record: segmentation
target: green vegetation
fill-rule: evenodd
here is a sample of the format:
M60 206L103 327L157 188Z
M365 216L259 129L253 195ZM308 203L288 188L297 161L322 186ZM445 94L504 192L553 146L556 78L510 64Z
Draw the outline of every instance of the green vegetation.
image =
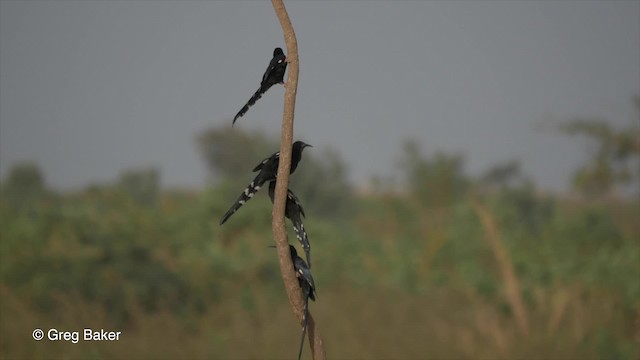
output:
M402 175L409 180L404 191L377 190L355 196L345 178L345 167L335 153L308 152L292 185L306 207L319 300L310 306L325 338L328 355L332 358L506 358L637 359L640 355L640 205L636 196L583 198L540 194L514 163L500 164L475 180L464 173L464 157L446 154L423 155L416 142L407 142L401 162ZM153 170L129 171L112 185L94 186L72 194L57 194L48 188L36 165L17 165L4 181L0 193L0 273L1 279L0 358L126 359L163 358L292 358L300 332L288 306L271 243L271 204L263 191L221 228L218 219L250 179L247 169L276 146L258 135L216 130L201 135L199 145L217 181L204 192L160 190L158 173ZM69 342L32 341L31 330L37 328L79 331L86 327L124 332L119 342ZM326 181L313 181L322 187L311 187L310 178L322 175Z

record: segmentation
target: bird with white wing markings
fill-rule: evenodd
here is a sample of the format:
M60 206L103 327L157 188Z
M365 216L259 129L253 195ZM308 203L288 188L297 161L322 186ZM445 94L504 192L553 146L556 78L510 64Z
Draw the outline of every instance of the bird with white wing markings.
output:
M302 335L299 350L298 359L300 359L304 343L304 339L306 334L308 311L308 300L316 301L317 295L314 281L310 269L302 258L299 257L294 246L289 244L290 255L294 268L295 274L302 292L304 298L303 317L303 322ZM269 246L274 248L277 246Z
M285 217L291 220L297 238L301 244L305 253L308 266L311 267L310 243L302 219L305 215L304 210L298 197L289 189L287 191L287 196L285 208ZM276 181L271 181L269 185L269 196L272 202L274 202L274 198Z
M232 127L234 125L238 118L242 117L249 109L252 106L259 100L266 91L274 85L279 83L284 84L284 76L287 65L287 58L280 47L274 49L273 56L266 71L265 72L259 88L242 108L235 116L232 123Z
M253 180L240 195L236 201L223 216L220 222L220 225L224 224L234 213L255 195L265 182L275 180L276 178L279 162L280 152L278 151L258 164L252 171L254 172L260 171ZM312 146L301 141L296 141L292 146L292 153L290 169L289 173L292 174L296 169L301 158L304 148Z
M315 285L310 269L304 261L303 259L298 256L295 247L291 245L289 245L291 257L296 275L304 297L304 307L302 335L299 350L298 359L300 359L304 343L305 334L306 334L308 311L308 299L315 301L317 296Z

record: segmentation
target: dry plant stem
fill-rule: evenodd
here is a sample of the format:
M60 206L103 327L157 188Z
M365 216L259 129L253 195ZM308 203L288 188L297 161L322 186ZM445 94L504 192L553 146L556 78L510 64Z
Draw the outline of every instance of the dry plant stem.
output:
M282 0L272 0L272 4L282 27L287 50L288 72L285 95L283 119L281 131L280 152L280 158L277 176L278 181L275 188L272 226L279 259L281 273L290 304L297 319L302 323L304 303L298 281L295 274L289 251L284 216L291 158L294 115L299 69L297 45L296 36L287 12ZM314 360L326 359L323 343L313 318L309 312L307 327L307 333Z
M527 336L529 332L528 317L521 294L519 281L515 273L509 253L502 243L500 231L492 214L473 194L470 199L473 208L480 220L486 234L485 238L495 257L501 271L505 287L507 299L512 307L518 327L523 335Z

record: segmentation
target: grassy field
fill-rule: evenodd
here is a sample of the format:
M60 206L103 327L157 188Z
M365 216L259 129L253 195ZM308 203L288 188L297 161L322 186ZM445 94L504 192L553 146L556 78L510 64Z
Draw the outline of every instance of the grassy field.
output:
M310 306L323 335L329 357L340 359L513 359L517 358L580 359L638 359L640 353L640 206L635 199L586 201L537 194L525 187L425 199L425 194L375 192L353 198L348 214L337 220L308 210L306 226L311 238L318 300ZM113 185L65 195L45 193L16 202L4 192L2 204L0 355L1 359L29 359L292 358L296 355L300 329L290 310L279 274L275 253L271 250L270 201L262 193L221 228L216 223L228 205L228 189L223 185L198 193L164 191L148 203ZM121 340L96 342L34 341L30 335L35 328L80 331L86 328L122 331ZM306 344L304 358L311 358Z

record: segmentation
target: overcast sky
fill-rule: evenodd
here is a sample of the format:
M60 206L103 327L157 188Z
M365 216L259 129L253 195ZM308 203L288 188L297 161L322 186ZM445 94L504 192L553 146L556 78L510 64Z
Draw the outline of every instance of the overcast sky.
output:
M298 37L301 69L296 112L296 137L314 145L314 152L331 145L341 153L350 168L350 179L362 185L373 175L389 175L395 169L404 139L419 139L426 155L438 150L465 153L468 171L475 175L495 163L517 158L542 189L565 190L571 172L586 158L586 143L536 129L547 119L566 119L580 115L605 117L617 127L639 125L630 97L640 94L640 1L287 1L287 6ZM255 90L276 46L284 47L281 29L269 1L8 1L0 0L0 176L4 177L14 163L31 160L39 163L49 184L67 190L98 182L113 181L123 169L154 165L160 169L164 186L203 186L208 176L194 140L198 132L213 126L230 126L232 117ZM284 88L273 87L236 125L247 131L265 131L275 136L280 128Z

